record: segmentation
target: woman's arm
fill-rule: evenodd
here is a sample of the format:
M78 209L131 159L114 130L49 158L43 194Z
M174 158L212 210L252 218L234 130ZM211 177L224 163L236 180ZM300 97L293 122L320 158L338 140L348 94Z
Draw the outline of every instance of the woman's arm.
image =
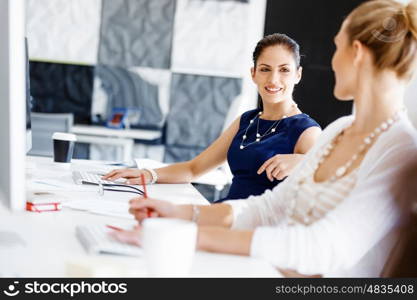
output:
M158 183L180 183L189 182L223 163L227 157L227 152L234 137L238 131L240 122L240 116L230 125L228 129L223 132L210 146L192 160L186 162L173 164L164 168L154 170L158 173Z
M231 226L233 222L233 214L231 206L227 204L201 205L176 205L166 201L149 198L145 199L141 197L138 197L130 200L130 205L129 212L140 222L147 218L148 218L148 211L151 211L151 217L158 217L177 218L187 220L194 220L201 226L212 226L225 227L227 228Z
M312 148L322 132L321 128L316 126L312 126L303 131L303 132L298 139L296 144L294 148L294 154L305 154Z
M305 154L311 149L322 132L320 128L316 126L312 126L303 131L301 135L300 135L294 148L294 154L278 154L265 161L262 165L258 170L257 173L260 174L265 171L268 178L271 182L275 179L282 180L290 174L301 160L304 159Z
M250 249L253 233L253 231L240 231L217 227L200 226L198 232L197 248L200 250L221 253L233 254L249 256L250 254Z
M253 232L251 231L241 231L231 230L219 227L199 226L198 230L197 249L207 251L221 253L235 254L249 256L250 254L250 248ZM142 227L139 225L132 230L112 231L111 235L120 241L126 243L133 244L138 246L142 246Z
M210 252L232 254L236 255L249 256L251 255L251 245L254 231L232 230L216 227L199 227L197 243L197 249ZM317 278L322 277L321 274L309 274L311 275L302 274L294 270L277 268L284 277L299 278Z
M149 198L137 197L131 200L129 212L140 222L148 217L148 212L150 209L152 217L162 217L177 218L196 221L199 226L214 226L244 230L248 229L252 229L262 225L274 225L279 223L285 214L286 203L285 199L286 191L286 184L280 184L272 190L266 190L261 196L252 196L244 200L233 200L218 204L208 205L176 205L171 202Z
M192 160L184 162L176 163L166 167L155 169L158 177L158 183L184 183L189 182L214 168L224 162L227 157L227 152L234 137L239 129L240 117L239 117L206 149ZM144 174L146 182L151 182L152 176L147 170L133 169L123 169L121 170L115 170L105 175L102 179L114 181L119 178L128 178L128 184L141 184L140 175Z

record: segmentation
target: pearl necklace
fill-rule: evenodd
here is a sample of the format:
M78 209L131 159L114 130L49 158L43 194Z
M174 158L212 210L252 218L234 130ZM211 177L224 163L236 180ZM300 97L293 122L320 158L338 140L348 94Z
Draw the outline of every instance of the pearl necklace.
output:
M335 174L327 181L322 182L327 185L331 184L345 175L347 171L363 152L372 145L375 139L383 132L388 130L400 117L400 112L406 111L403 109L398 111L391 117L384 121L377 127L366 137L364 139L362 144L358 148L356 152L344 165L337 168ZM288 217L293 218L295 215L296 204L301 186L308 180L303 176L307 174L302 174L302 178L297 180L296 178L292 188L292 196L290 201L285 210ZM312 173L309 172L309 176L313 177L318 168L330 154L346 129L346 128L333 138L331 142L324 147L315 166L312 169ZM310 224L313 222L313 218L315 214L314 210L317 199L320 195L320 191L315 197L312 197L309 202L307 211L300 216L304 223L305 224ZM352 127L352 124L348 127L347 128ZM316 187L317 190L319 187Z
M275 132L277 127L283 119L287 118L288 117L284 115L281 119L275 121L264 134L261 135L259 132L259 121L260 117L262 114L262 112L259 112L254 119L250 120L250 122L248 126L245 131L244 135L242 136L242 140L240 145L240 149L242 150L246 147L250 145L261 141L261 139L270 134ZM244 146L244 142L247 138L247 133L252 124L254 123L255 119L257 119L257 126L255 140L252 142L248 143Z
M261 110L254 118L250 120L249 124L245 131L244 135L242 136L242 140L240 144L240 149L242 150L250 145L261 141L261 139L271 134L276 132L276 129L279 125L283 119L287 118L286 114L280 119L277 120L262 134L259 133L259 119L263 112ZM247 139L247 133L251 126L255 121L256 120L257 120L257 124L256 131L255 140L244 145L244 143ZM297 107L297 104L293 104L291 108L292 109Z
M391 117L384 121L377 127L366 137L364 139L362 143L358 148L355 154L343 165L336 169L335 173L330 179L331 182L333 182L339 178L343 177L347 171L358 158L366 149L372 145L377 136L378 136L383 132L388 130L399 118L400 110ZM321 156L315 169L317 170L318 168L330 154L341 137L345 133L346 127L342 132L333 139L331 143L327 144L323 151ZM352 123L348 128L354 124Z

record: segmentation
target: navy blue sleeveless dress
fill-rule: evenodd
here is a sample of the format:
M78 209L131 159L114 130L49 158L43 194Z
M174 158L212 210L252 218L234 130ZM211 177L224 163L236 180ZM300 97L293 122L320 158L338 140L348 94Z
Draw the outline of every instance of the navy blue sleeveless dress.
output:
M216 202L235 199L245 199L252 195L261 195L266 189L271 189L283 180L275 180L272 182L268 179L265 172L258 176L257 171L266 160L278 154L293 154L295 146L301 134L308 128L314 126L320 127L318 123L304 113L281 119L277 125L275 131L264 137L258 142L254 142L256 138L257 126L257 117L254 121L246 133L246 138L243 144L245 147L241 149L242 138L248 126L250 121L256 117L260 110L258 109L245 112L241 117L239 129L232 142L227 154L228 162L233 176L233 180L227 197ZM274 125L275 120L267 120L259 119L259 129L258 133L263 134Z

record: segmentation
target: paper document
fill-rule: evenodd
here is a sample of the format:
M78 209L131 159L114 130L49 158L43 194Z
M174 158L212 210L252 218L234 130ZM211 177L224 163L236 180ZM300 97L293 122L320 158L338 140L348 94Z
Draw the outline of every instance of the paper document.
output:
M118 217L128 219L134 219L133 215L129 214L128 210L130 205L126 202L99 200L83 200L76 200L67 202L63 204L63 208L64 207L76 210L86 211L91 213L110 216Z

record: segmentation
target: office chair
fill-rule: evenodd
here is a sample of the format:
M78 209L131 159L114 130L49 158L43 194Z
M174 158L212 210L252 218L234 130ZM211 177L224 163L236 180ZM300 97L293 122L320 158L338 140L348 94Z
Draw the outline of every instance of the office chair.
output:
M53 151L52 134L55 132L70 132L74 122L74 118L73 114L69 113L39 113L31 112L32 136L32 148L28 155L53 157Z

